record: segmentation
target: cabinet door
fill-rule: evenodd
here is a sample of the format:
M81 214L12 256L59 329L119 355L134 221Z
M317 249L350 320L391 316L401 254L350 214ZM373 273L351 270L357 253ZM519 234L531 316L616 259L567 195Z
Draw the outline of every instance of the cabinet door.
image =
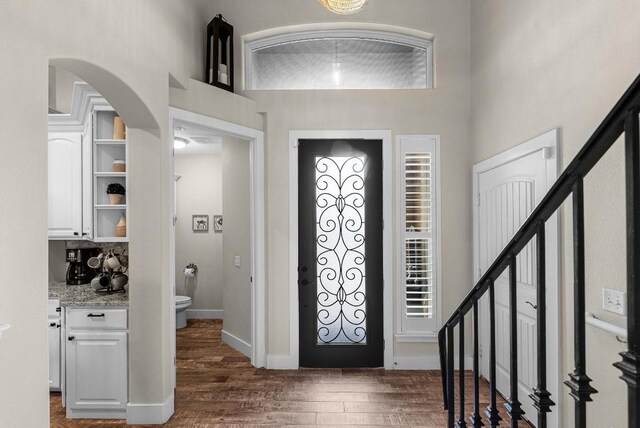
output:
M81 133L50 133L48 144L48 225L50 238L67 239L80 238L82 230L82 138Z
M60 334L60 321L55 319L49 319L48 322L49 356L49 389L60 389L61 385L61 347L60 343L61 339Z
M66 393L67 417L74 417L73 410L126 410L127 398L127 331L76 331L69 329L66 341ZM82 417L82 413L78 412L76 417Z

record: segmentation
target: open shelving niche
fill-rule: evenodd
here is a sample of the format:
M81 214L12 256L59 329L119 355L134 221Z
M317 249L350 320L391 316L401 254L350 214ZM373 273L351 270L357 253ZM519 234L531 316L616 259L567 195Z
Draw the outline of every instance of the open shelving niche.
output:
M126 138L121 140L113 139L113 128L114 118L118 115L111 106L95 106L93 113L93 157L94 235L94 242L128 242L129 232L129 213L127 200L129 196L128 163L128 143ZM116 205L110 204L106 190L108 185L116 182L124 186L126 190L124 204ZM123 214L127 220L127 237L115 237L115 228ZM113 172L113 160L124 160L127 166L126 172Z

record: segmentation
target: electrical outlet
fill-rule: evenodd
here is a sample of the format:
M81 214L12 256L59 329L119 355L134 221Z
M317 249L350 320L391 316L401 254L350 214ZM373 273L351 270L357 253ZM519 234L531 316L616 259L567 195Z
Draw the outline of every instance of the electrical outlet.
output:
M609 312L615 313L621 315L626 315L626 292L604 288L603 291L603 309Z

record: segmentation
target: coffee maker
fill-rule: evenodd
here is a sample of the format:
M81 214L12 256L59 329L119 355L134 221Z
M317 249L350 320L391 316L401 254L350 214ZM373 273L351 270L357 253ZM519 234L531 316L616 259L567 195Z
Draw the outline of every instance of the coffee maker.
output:
M98 256L100 252L100 248L83 248L79 249L66 249L66 259L68 263L66 275L66 285L74 285L89 284L96 274L94 270L87 265L89 258Z

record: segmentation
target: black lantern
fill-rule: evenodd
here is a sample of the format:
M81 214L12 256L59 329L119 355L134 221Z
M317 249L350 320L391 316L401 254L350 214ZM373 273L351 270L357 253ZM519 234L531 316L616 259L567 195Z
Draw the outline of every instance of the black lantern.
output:
M220 13L207 25L207 50L206 71L205 78L207 83L232 92L234 91L233 45L233 28L229 23L225 21Z

